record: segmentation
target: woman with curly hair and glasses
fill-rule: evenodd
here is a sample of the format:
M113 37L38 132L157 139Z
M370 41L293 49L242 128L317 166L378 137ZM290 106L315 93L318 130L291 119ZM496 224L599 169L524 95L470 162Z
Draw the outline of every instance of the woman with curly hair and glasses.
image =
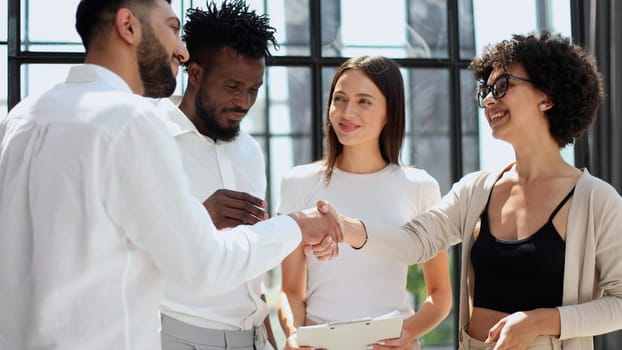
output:
M515 161L500 172L493 173L482 171L467 175L457 183L439 204L402 227L410 235L396 235L397 228L365 221L366 227L346 217L349 229L361 236L368 235L368 243L359 251L379 255L388 255L412 263L423 261L451 245L462 242L462 265L460 291L460 349L542 349L593 350L593 336L622 328L622 234L622 198L611 185L591 175L587 169L578 169L563 159L560 150L582 134L593 121L603 98L602 80L595 61L583 48L558 35L543 32L530 35L518 35L489 47L481 58L474 59L469 66L479 81L478 100L495 138L509 143L515 151ZM386 345L374 345L373 349L387 349Z

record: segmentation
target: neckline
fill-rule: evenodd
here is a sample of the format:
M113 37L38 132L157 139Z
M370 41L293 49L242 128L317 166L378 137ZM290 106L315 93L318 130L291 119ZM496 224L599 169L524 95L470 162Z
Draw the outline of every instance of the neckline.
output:
M333 168L333 172L338 173L339 173L350 176L365 176L378 175L388 171L398 165L390 163L389 163L386 166L376 171L367 173L356 173L347 171L340 168L336 166Z
M516 162L512 162L501 171L491 185L485 207L480 217L487 230L489 235L497 242L507 244L516 244L525 242L530 240L538 234L550 224L560 240L564 241L559 233L553 224L553 219L558 212L573 195L578 184L581 179L586 173L586 168L580 168L581 174L577 179L573 187L552 212L547 221L537 230L528 236L527 237L515 240L509 240L501 239L495 236L490 228L488 212L489 203L491 198L494 187L504 174L514 166Z

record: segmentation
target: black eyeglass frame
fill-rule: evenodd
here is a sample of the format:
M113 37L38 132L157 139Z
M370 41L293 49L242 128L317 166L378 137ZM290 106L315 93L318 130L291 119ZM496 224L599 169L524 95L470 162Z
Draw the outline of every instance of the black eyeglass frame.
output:
M508 73L505 73L500 75L495 79L491 85L486 84L485 80L480 80L478 83L477 101L478 107L482 109L486 107L483 101L488 94L492 92L493 97L497 100L503 98L506 94L509 87L509 79L516 80L526 82L531 84L535 84L531 80L515 76ZM501 79L505 79L505 89L500 92L497 88L497 84Z

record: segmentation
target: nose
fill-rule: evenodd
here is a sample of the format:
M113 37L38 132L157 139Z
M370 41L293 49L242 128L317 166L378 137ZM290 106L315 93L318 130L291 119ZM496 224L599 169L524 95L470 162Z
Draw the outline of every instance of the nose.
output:
M497 101L497 100L493 95L492 90L491 92L490 90L486 96L485 95L482 101L484 105L484 107L488 107L488 106L496 103Z
M254 104L256 97L256 95L249 91L241 91L236 97L236 102L237 106L243 109L248 110Z
M344 105L341 112L342 112L342 115L347 116L353 115L355 112L355 104L349 101L344 104Z
M185 45L181 39L180 37L178 40L178 45L176 50L175 51L176 54L180 63L180 64L188 61L189 57L189 53Z

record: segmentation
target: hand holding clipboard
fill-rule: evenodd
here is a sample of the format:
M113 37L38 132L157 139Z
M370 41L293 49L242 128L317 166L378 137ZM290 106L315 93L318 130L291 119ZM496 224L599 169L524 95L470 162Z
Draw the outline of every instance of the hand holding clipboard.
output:
M299 327L297 334L297 341L300 346L312 346L316 348L324 348L330 350L366 350L368 344L374 343L380 340L400 337L402 327L403 319L397 310L388 314L373 318L356 319L343 322L334 322L325 324Z

